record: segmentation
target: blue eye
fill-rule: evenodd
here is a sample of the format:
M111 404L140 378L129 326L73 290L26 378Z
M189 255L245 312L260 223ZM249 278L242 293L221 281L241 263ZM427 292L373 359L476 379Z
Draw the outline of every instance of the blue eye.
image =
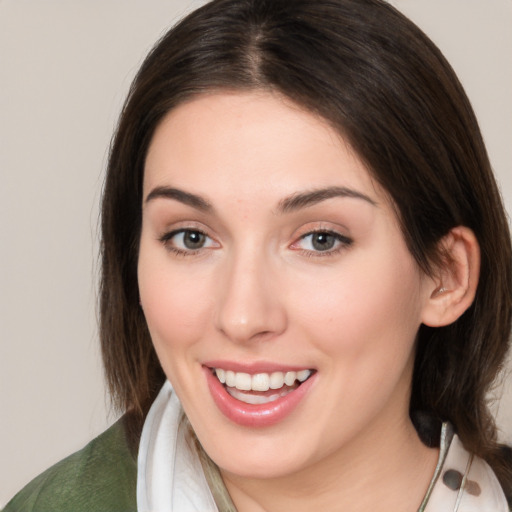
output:
M295 245L302 250L307 251L321 253L323 252L328 253L332 253L351 244L352 240L338 233L327 231L318 231L316 232L309 233L301 237L299 241Z
M180 229L168 233L164 235L159 240L166 245L168 249L172 250L179 253L184 253L197 251L204 248L215 247L215 242L210 237L203 232L195 229Z

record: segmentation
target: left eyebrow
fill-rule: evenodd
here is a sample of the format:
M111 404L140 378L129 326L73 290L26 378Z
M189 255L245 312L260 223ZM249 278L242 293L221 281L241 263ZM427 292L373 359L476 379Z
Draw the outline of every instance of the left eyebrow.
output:
M325 200L337 197L347 198L353 198L360 199L374 206L378 204L370 197L356 190L344 187L339 187L335 186L325 188L302 192L297 193L281 200L278 205L278 213L287 213L311 206Z

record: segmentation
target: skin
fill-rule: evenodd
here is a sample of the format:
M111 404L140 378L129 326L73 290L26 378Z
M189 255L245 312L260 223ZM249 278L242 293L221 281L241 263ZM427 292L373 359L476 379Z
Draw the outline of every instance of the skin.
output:
M264 93L218 93L201 96L172 110L156 129L145 163L143 217L138 270L140 294L152 340L164 370L172 384L203 447L217 465L239 512L303 510L416 511L428 486L437 460L437 451L422 445L408 416L415 336L425 316L432 315L432 298L439 283L421 273L406 246L390 201L346 142L326 122L280 96ZM263 428L241 427L224 416L212 400L204 374L203 362L218 359L244 363L271 362L316 370L314 385L296 408L277 424ZM299 194L334 186L351 192L282 211L282 202ZM204 232L204 245L196 250L188 249L177 229ZM322 251L314 248L312 231L335 232L333 248ZM165 186L201 197L205 204L191 203L189 196L161 192Z

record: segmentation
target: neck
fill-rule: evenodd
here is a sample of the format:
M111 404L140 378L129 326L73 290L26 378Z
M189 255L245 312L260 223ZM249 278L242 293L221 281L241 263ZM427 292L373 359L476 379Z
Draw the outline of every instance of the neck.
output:
M258 479L244 478L221 471L224 482L239 512L298 512L316 510L363 512L408 512L418 509L429 485L437 461L438 451L427 447L420 441L408 417L383 427L380 422L370 427L337 452L293 474L271 479Z

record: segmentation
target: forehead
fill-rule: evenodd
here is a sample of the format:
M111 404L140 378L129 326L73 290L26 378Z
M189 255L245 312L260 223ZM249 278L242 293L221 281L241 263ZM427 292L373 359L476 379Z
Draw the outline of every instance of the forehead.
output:
M264 92L246 93L218 93L200 96L179 106L167 114L155 131L146 159L144 182L145 195L154 187L172 185L211 195L230 192L240 199L246 194L287 195L298 189L332 186L351 186L379 197L384 194L373 181L365 165L339 133L324 119L305 110L281 95Z

